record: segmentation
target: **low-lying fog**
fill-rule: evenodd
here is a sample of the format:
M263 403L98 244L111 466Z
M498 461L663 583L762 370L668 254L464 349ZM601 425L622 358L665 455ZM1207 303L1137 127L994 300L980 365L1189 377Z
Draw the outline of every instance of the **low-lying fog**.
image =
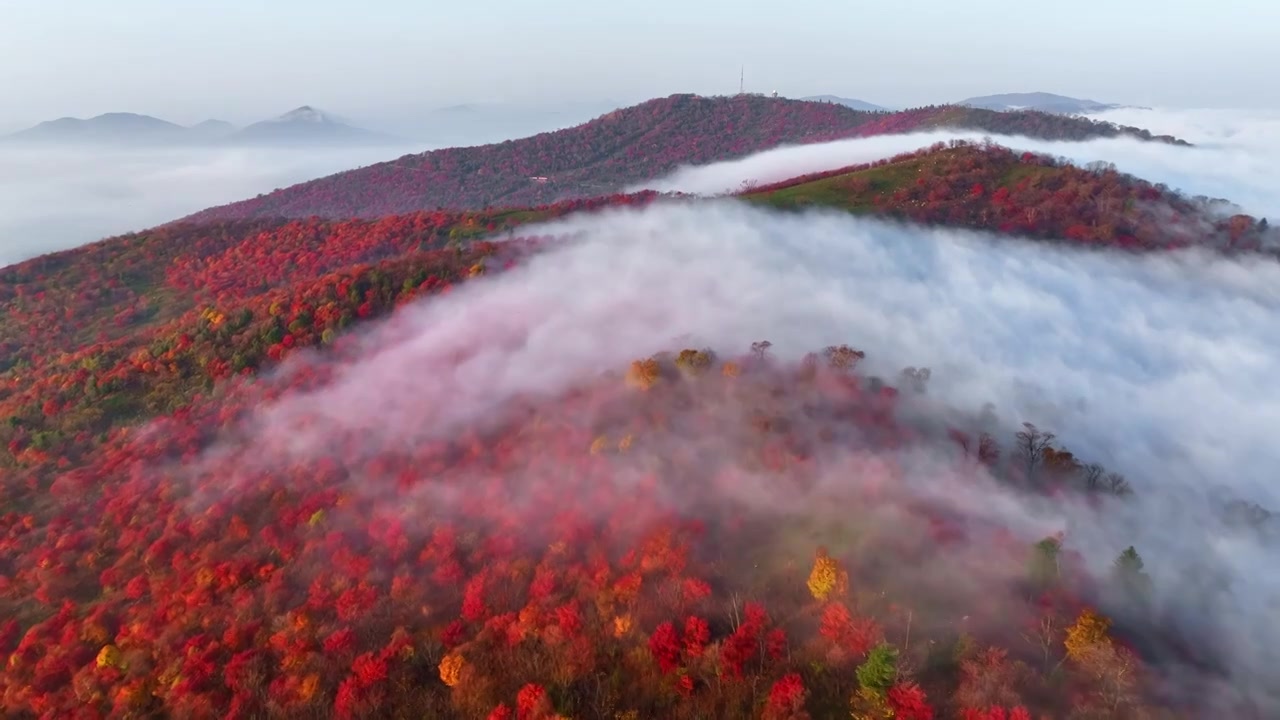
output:
M396 147L277 149L226 148L134 148L35 146L0 144L0 267L41 254L69 248L106 237L148 228L215 205L224 204L325 175L430 149L423 145Z

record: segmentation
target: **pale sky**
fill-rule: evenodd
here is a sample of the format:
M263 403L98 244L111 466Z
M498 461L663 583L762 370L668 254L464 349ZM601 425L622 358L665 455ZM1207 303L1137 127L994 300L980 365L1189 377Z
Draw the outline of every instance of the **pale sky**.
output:
M474 101L629 103L676 92L735 93L740 65L746 65L747 89L796 96L831 93L899 107L958 100L978 94L1040 90L1104 101L1167 107L1280 107L1280 85L1273 80L1280 63L1280 0L934 0L895 1L841 0L649 0L638 2L587 0L363 0L359 3L315 0L0 0L0 129L12 129L59 116L89 116L108 111L142 112L189 124L212 116L243 124L308 103L371 125L393 125L433 108Z

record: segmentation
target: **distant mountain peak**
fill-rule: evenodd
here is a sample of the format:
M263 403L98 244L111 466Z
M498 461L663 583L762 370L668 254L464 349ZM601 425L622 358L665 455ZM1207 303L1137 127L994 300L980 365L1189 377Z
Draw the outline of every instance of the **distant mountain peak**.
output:
M198 138L205 141L218 140L227 137L236 131L236 127L232 123L217 119L208 119L189 127L189 132L194 139Z
M44 122L34 127L0 138L6 141L29 142L65 142L171 146L185 143L203 145L228 143L279 144L285 145L326 143L337 145L352 144L389 143L397 140L389 136L355 127L339 117L309 105L303 105L277 117L239 129L224 120L211 119L186 127L147 115L125 112L107 112L88 119L66 117Z
M337 123L341 122L331 115L325 112L308 105L303 105L280 116L272 120L272 122L299 123Z
M186 129L173 123L147 115L125 112L108 112L87 119L64 117L42 123L6 137L20 141L53 142L97 142L139 144L157 143L168 144L178 141Z
M91 121L117 119L142 119L150 121L159 120L151 116L129 112L106 112L89 119Z
M303 105L277 117L250 125L228 136L228 141L235 143L266 144L385 144L396 140L392 137L354 126L344 119L310 105Z

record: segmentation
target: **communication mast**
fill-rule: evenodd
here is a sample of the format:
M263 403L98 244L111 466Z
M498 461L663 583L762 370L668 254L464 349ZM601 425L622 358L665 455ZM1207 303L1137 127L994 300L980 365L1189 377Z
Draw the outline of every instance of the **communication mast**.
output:
M744 85L745 69L744 65L740 67L740 82L739 95L744 94Z

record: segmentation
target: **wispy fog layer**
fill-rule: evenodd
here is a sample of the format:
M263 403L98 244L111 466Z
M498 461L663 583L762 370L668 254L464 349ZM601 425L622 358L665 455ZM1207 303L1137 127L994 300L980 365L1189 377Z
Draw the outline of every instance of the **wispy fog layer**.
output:
M449 435L458 425L491 419L513 397L556 393L583 379L657 351L692 345L744 349L754 340L770 339L782 358L844 341L867 352L867 371L893 377L905 366L930 366L929 401L976 414L987 401L1010 433L1024 419L1055 432L1069 450L1129 475L1139 496L1101 516L1062 505L1051 510L1070 529L1071 543L1101 567L1131 542L1141 551L1160 589L1166 622L1220 641L1241 684L1266 678L1279 660L1280 632L1271 620L1280 590L1273 549L1226 532L1214 509L1227 499L1242 497L1276 508L1280 500L1273 478L1280 456L1273 429L1280 426L1280 355L1280 266L1270 261L1221 259L1197 251L1142 257L1083 252L962 232L904 227L833 214L777 215L724 200L575 218L538 230L578 239L517 269L407 310L388 328L370 333L362 359L341 372L336 382L317 394L293 397L263 411L256 437L272 452L305 457L328 451L335 432L378 445ZM1211 597L1185 589L1183 572L1201 578L1207 566L1223 574ZM1009 515L1033 511L989 496L979 507Z
M207 207L248 198L277 188L408 153L424 151L424 147L341 149L133 149L34 147L0 145L0 266L45 253L68 248L113 235L139 230L175 219Z
M1080 166L1094 162L1112 162L1120 170L1154 183L1163 183L1186 194L1229 199L1258 217L1280 216L1280 173L1274 171L1280 161L1280 112L1122 110L1101 114L1100 119L1147 128L1156 133L1171 133L1197 145L1191 148L1127 139L1107 139L1078 142L1056 142L962 131L937 131L907 135L885 136L771 150L742 160L681 169L669 177L635 186L704 194L719 193L736 188L747 180L769 183L808 173L878 160L952 139L980 141L984 136L1003 146L1063 157Z
M1245 488L1257 499L1280 505L1280 491L1265 480L1280 451L1267 437L1280 420L1280 387L1269 381L1280 367L1280 264L1222 259L1194 251L1139 258L996 240L966 232L898 227L828 213L791 217L765 213L725 200L703 206L665 205L640 213L609 213L560 222L537 231L581 235L581 242L534 259L529 266L411 310L421 315L409 340L375 336L368 365L352 371L351 395L338 408L371 407L379 424L399 397L425 403L422 394L449 394L456 412L471 420L513 393L557 390L594 368L619 367L688 335L717 347L745 347L755 340L770 338L784 354L845 341L869 351L868 367L890 375L907 365L928 365L947 404L975 409L991 400L999 413L1051 427L1072 447L1132 475L1139 485L1175 480L1190 487L1214 480ZM454 380L399 371L397 363L418 353L446 358L463 347L478 353L454 369ZM388 379L369 386L365 372Z

